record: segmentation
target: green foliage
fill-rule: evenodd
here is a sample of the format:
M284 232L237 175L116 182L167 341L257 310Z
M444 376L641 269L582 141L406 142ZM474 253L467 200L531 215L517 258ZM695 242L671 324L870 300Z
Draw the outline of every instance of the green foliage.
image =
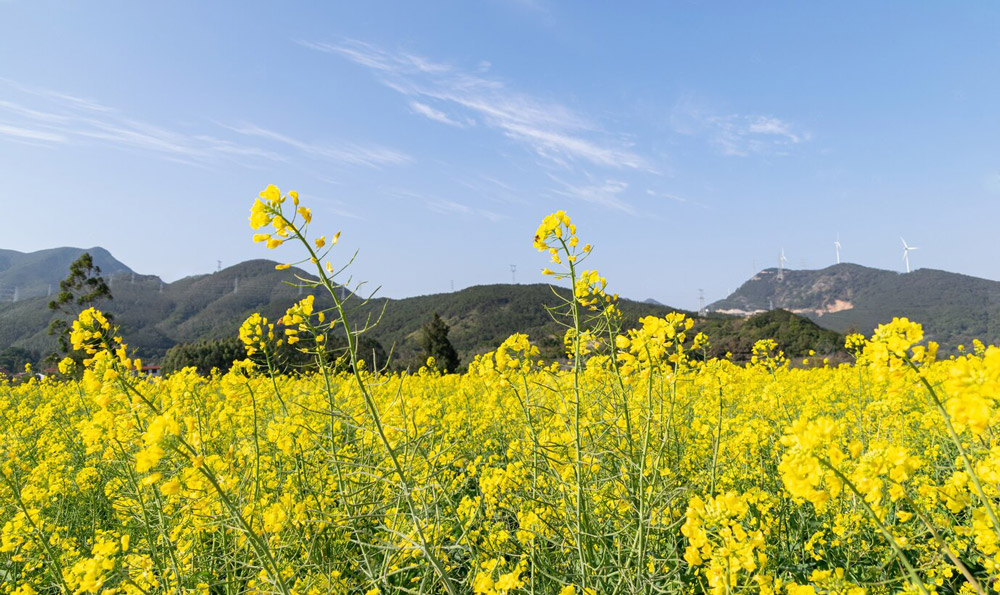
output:
M459 357L448 337L449 327L436 312L432 320L422 327L422 333L420 342L426 358L434 358L437 369L445 373L458 371L460 363Z
M827 356L843 353L844 335L820 327L812 321L784 310L774 310L743 318L712 316L699 320L694 329L708 334L711 344L707 354L710 357L722 357L729 352L735 361L745 362L750 360L753 346L758 340L771 339L776 341L780 350L790 357L804 357L814 350L818 355Z
M4 370L10 373L17 373L23 371L26 364L36 364L39 360L39 353L18 347L8 347L0 352L0 370Z
M80 312L102 300L112 300L111 290L101 275L101 268L93 263L93 259L89 252L85 252L70 265L68 276L60 282L60 292L56 299L49 301L48 309L64 316L52 320L49 325L48 334L57 337L58 351L49 355L47 359L53 362L58 361L62 355L69 355L73 352L70 342L70 332L69 321L76 318ZM76 354L73 358L82 361L82 355Z
M195 367L200 374L209 375L214 368L226 373L231 368L234 361L244 359L246 355L243 344L236 337L218 340L179 344L172 347L167 351L162 363L164 373L171 373L187 367Z
M172 347L167 351L163 361L163 372L167 374L178 371L186 367L194 367L201 375L209 375L214 368L224 373L230 369L235 361L243 360L247 357L244 345L236 336L222 339L179 344ZM283 343L266 356L259 352L250 359L266 370L269 364L275 371L287 374L311 372L317 370L316 360L312 353L317 346L313 338L307 336L293 346ZM361 336L358 342L359 358L364 361L366 369L372 370L384 368L388 359L384 349L379 342L369 337ZM327 341L325 358L333 364L336 371L347 371L350 363L346 357L346 339L331 336Z

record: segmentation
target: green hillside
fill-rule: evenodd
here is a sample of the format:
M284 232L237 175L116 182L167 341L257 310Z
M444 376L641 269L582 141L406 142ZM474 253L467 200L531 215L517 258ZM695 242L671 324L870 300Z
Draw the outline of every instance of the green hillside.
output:
M131 275L133 271L115 258L105 249L98 247L87 249L63 247L26 253L9 250L0 250L0 303L19 301L41 296L48 296L50 292L58 294L60 281L66 277L70 264L86 251L90 253L96 266L100 268L105 279L115 276Z
M709 356L721 357L730 352L735 360L745 361L750 358L754 344L758 341L766 339L775 339L787 356L804 357L811 350L821 355L839 354L843 352L844 338L842 334L821 327L809 319L781 309L751 315L747 318L713 315L700 319L696 327L707 334L711 341Z
M276 271L272 261L256 260L242 263L213 274L190 277L168 284L153 276L116 276L110 285L114 300L98 303L99 308L112 314L128 343L148 360L155 361L162 357L168 348L178 343L233 336L240 323L253 312L260 312L272 318L279 317L300 295L299 289L289 284L296 282L293 270ZM50 352L56 344L47 333L49 321L55 316L47 309L48 297L39 297L15 302L0 302L0 348L13 345L41 352Z
M780 280L778 269L767 269L754 276L728 297L708 306L711 311L734 314L746 314L780 307L807 317L823 327L843 333L855 331L868 334L879 324L890 321L894 316L909 318L923 324L927 340L938 341L946 350L979 339L990 344L1000 342L1000 282L932 269L921 269L905 274L869 268L853 264L842 264L815 271L785 270Z

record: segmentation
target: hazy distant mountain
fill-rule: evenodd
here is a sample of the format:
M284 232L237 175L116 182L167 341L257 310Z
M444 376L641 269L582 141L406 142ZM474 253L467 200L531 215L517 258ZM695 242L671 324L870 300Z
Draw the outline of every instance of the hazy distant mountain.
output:
M171 283L163 283L158 277L132 274L103 275L109 283L114 300L101 302L97 307L113 314L127 342L146 358L155 359L176 343L233 336L240 323L251 313L259 311L272 318L279 317L299 296L299 289L289 284L296 282L293 269L277 271L271 261L255 260L242 263L213 274L193 276ZM46 330L53 315L47 308L48 298L43 296L20 300L15 303L8 299L0 302L0 348L11 345L44 352L51 350L53 343ZM63 279L68 272L68 263L60 274Z
M894 317L907 317L924 325L926 337L950 348L962 344L969 345L972 339L978 338L988 343L1000 343L1000 282L932 269L920 269L906 274L849 264L839 264L820 270L785 270L781 276L778 269L767 269L754 276L728 297L710 304L709 311L740 315L780 308L809 317L821 326L840 332L856 331L868 334L879 324L890 321Z
M98 305L103 310L112 313L127 343L147 361L158 361L172 345L236 336L238 327L252 313L259 312L276 322L290 305L310 291L296 286L300 269L277 271L272 261L254 260L235 265L213 274L193 276L168 284L156 277L136 274L119 262L119 273L109 277L113 298ZM494 349L513 332L527 333L549 359L561 355L565 329L555 322L546 307L557 304L551 285L499 285L474 286L457 292L398 299L377 298L363 304L359 298L351 297L354 324L378 320L370 334L399 362L420 361L420 329L437 312L451 327L449 338L467 364L475 355ZM755 339L775 337L790 354L800 354L812 348L834 351L841 342L837 334L820 329L803 318L782 313L771 313L753 318L714 316L700 321L697 327L709 333L718 354L733 352L738 358L748 354ZM45 331L53 315L47 308L48 298L43 295L32 298L0 301L0 350L12 345L48 354L55 344ZM650 315L662 316L676 309L660 304L622 300L620 306L628 326L637 325L640 317ZM56 273L48 262L35 269L35 286L48 275L64 279L71 259ZM332 306L332 300L317 290L317 309ZM110 263L118 263L104 250L92 248L91 253ZM31 267L23 267L24 280L32 280ZM564 296L569 290L554 289Z
M104 248L96 247L88 249L62 247L26 253L9 250L0 250L0 301L12 301L47 295L51 292L56 295L59 290L59 282L67 277L70 264L86 251L90 253L96 266L100 267L103 276L107 279L112 275L132 274L132 270L116 259Z

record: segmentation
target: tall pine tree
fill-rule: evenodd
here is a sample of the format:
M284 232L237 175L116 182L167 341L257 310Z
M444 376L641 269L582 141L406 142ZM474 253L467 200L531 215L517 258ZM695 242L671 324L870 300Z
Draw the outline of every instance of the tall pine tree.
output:
M95 264L89 252L85 252L70 265L70 275L60 282L60 292L56 299L49 302L49 309L63 314L65 318L54 318L48 329L49 334L57 337L60 350L49 355L47 360L52 363L58 362L62 355L70 355L79 361L83 359L82 354L74 354L70 341L70 323L67 319L75 319L83 310L102 299L111 300L112 295L109 287L101 275L101 268Z
M436 312L433 319L427 324L422 327L421 346L428 358L433 357L438 370L447 373L453 373L457 371L460 364L459 356L448 338L449 327Z

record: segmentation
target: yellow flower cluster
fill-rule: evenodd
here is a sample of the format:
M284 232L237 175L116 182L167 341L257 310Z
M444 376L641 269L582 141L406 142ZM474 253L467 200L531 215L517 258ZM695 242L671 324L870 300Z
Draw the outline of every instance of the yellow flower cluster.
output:
M92 307L83 311L76 320L72 323L70 339L73 349L83 351L90 355L96 354L104 345L111 335L111 326L106 317L99 311Z
M621 371L627 377L631 377L634 372L644 370L664 363L678 365L684 361L685 348L684 344L687 338L687 333L694 326L694 320L680 313L672 312L662 318L651 316L644 317L639 320L641 327L628 330L626 336L622 335L616 336L616 345L619 350L618 357L621 364ZM704 342L704 335L699 335L698 340L699 345Z
M244 345L248 356L252 356L259 351L265 351L268 345L274 341L274 325L268 323L267 319L258 313L254 313L243 322L239 330L239 338Z
M299 192L289 191L285 197L275 185L268 185L259 195L252 206L249 221L251 229L256 230L269 226L273 227L272 233L257 233L253 235L253 242L262 242L270 249L278 248L291 238L301 240L309 250L311 262L317 263L321 257L314 251L326 248L330 248L337 243L341 232L336 233L328 247L325 235L314 240L314 248L304 241L309 226L312 222L312 210L300 205ZM290 197L294 208L290 215L284 211L285 202ZM289 268L291 264L280 264L275 267L280 270ZM328 268L333 268L327 263Z
M285 332L289 345L294 344L299 341L298 333L315 331L315 328L310 326L310 319L313 313L315 296L309 295L304 298L289 308L281 319L281 323L285 326ZM316 334L315 338L318 344L322 344L325 338L325 334ZM325 314L322 312L318 312L318 319L321 324L325 321Z
M704 574L713 595L722 595L738 590L743 583L758 584L753 579L768 560L764 551L766 542L765 537L769 507L766 496L751 494L740 495L733 490L715 497L711 497L706 501L698 496L693 497L689 503L681 532L689 541L683 558L692 566L704 566ZM750 515L750 504L755 504L755 514Z

